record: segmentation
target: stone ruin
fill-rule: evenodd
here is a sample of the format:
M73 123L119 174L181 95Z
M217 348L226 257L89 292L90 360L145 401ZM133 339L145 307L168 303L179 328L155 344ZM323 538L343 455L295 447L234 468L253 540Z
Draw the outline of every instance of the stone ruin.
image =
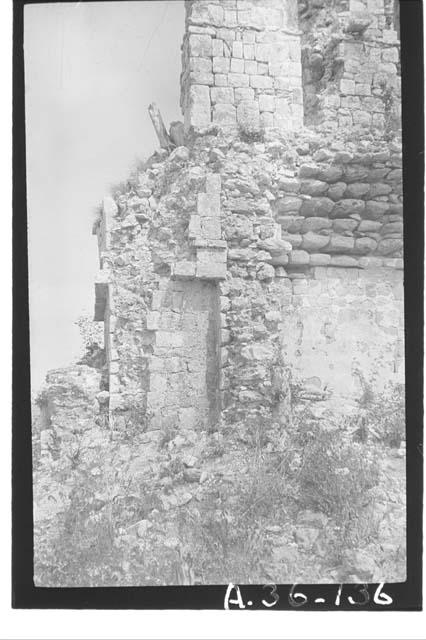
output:
M403 232L399 46L395 6L387 0L194 0L186 2L185 34L182 47L181 104L185 123L172 123L168 133L157 110L149 108L161 145L118 192L106 197L93 230L98 239L100 270L96 283L95 320L104 324L105 363L101 371L87 358L76 366L50 372L39 400L40 412L33 435L36 539L41 550L68 503L75 510L111 503L115 499L121 471L136 486L139 522L119 520L114 543L131 545L136 534L151 549L149 560L176 553L181 567L188 535L179 530L182 516L204 521L209 512L220 518L241 501L241 486L249 486L257 436L263 438L262 455L287 453L294 414L321 428L350 423L351 416L358 416L368 384L375 392L404 381ZM362 551L356 553L349 574L312 572L311 547L320 531L299 523L298 516L283 528L272 525L265 537L273 547L274 566L261 580L339 582L405 580L400 570L376 568L388 553L373 545L367 564ZM382 523L379 537L384 549L405 549L403 504ZM41 586L85 586L68 575L53 579L44 577L38 561L34 580ZM92 502L76 508L76 495L89 483L96 486ZM161 577L170 584L194 584L193 578ZM301 516L328 522L327 516L305 511ZM399 472L392 471L392 485L398 485ZM374 507L387 511L387 501ZM211 570L204 579L215 581Z
M185 32L182 46L181 105L184 117L183 145L154 153L127 192L104 198L101 216L93 228L98 238L101 271L96 286L95 320L104 322L109 413L117 423L137 406L152 437L165 428L201 430L220 422L237 423L260 415L284 425L288 422L292 383L303 396L341 412L354 405L365 381L374 379L378 389L390 381L404 382L402 163L400 129L400 83L399 46L395 5L387 0L194 0L186 2Z

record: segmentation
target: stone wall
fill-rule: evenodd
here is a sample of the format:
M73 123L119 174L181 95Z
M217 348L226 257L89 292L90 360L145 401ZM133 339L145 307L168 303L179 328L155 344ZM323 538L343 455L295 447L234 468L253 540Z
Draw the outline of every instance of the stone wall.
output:
M301 395L315 402L317 412L329 408L334 415L355 413L367 385L377 393L382 393L387 385L404 384L404 340L403 285L402 271L381 268L361 269L353 268L315 267L313 279L302 279L294 281L290 308L284 319L282 331L284 359L291 367L293 384L302 386Z
M185 128L204 129L212 124L222 128L233 129L240 128L254 130L273 127L281 131L298 129L303 123L300 40L297 22L297 1L267 0L260 2L256 0L193 0L186 3L186 29L182 50L181 105L185 118Z
M355 141L307 131L279 140L273 136L263 142L244 143L233 135L208 134L195 139L190 149L180 147L170 154L156 153L129 192L116 196L116 212L110 219L111 229L103 231L112 206L109 200L98 230L110 238L111 248L103 258L104 268L97 287L109 293L99 297L99 310L103 306L109 353L111 409L122 413L138 402L150 425L162 430L169 424L205 427L223 419L231 424L264 416L284 425L289 416L290 380L320 379L321 388L347 384L347 393L355 399L358 391L352 371L360 366L368 377L394 381L395 353L402 354L403 334L402 282L403 248L401 146L395 141L384 146L381 138ZM329 350L326 362L312 344L320 336ZM351 307L361 305L361 316Z
M332 130L350 127L363 130L377 130L382 133L400 127L400 109L401 89L399 65L399 43L393 11L381 0L307 0L299 3L299 23L302 30L302 57L305 121L308 126L322 126Z
M203 429L223 421L233 424L263 417L283 425L288 421L291 381L334 390L336 402L358 393L355 370L361 368L369 379L400 380L403 336L402 280L403 258L402 181L396 30L388 8L378 0L359 3L344 0L295 2L242 0L220 2L197 0L186 3L186 28L183 46L182 105L185 114L187 146L156 152L123 190L106 199L97 225L101 270L96 287L96 319L105 321L105 340L109 373L110 412L117 419L137 407L146 427L162 430L171 425ZM301 128L300 32L302 36L304 68L305 122L316 126ZM276 106L280 100L299 107L287 117L285 127L278 122ZM269 100L275 110L261 110Z

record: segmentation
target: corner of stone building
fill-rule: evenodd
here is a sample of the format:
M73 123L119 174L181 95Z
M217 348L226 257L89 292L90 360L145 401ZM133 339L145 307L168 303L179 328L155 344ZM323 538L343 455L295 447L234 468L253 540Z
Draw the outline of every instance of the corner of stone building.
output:
M129 190L104 201L102 220L97 227L102 270L97 289L97 318L104 318L110 377L110 412L117 419L137 404L151 429L158 430L178 425L191 430L207 428L214 423L266 419L284 423L289 419L291 381L303 383L318 400L326 402L330 387L338 394L356 392L351 363L341 363L341 354L368 350L370 331L379 347L374 357L385 358L384 379L397 367L399 377L401 344L402 210L401 147L397 137L400 125L397 108L399 93L398 41L394 24L381 0L316 2L233 0L194 0L186 3L186 26L182 49L181 104L185 117L186 146L154 154ZM386 298L386 310L372 320L370 307L377 295ZM355 302L365 310L356 315L350 308ZM371 364L361 358L368 371ZM362 330L352 331L357 322Z

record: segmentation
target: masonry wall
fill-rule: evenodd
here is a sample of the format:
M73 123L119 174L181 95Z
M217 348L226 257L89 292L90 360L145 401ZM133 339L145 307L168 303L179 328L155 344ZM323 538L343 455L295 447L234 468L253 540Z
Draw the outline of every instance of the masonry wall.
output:
M382 133L399 127L401 91L397 23L394 11L394 4L380 0L319 0L315 2L299 2L299 24L302 31L302 59L305 123L309 126L321 126L331 130L346 127L364 130L376 130Z
M375 111L362 102L370 117L361 127L354 126L359 106L355 96L349 103L351 123L344 120L345 81L362 85L360 78L345 76L357 50L372 64L372 47L380 51L380 66L395 44L394 24L380 2L359 6L352 2L304 3L235 1L217 3L200 0L187 3L182 90L188 145L156 152L123 190L106 199L95 231L99 239L101 270L96 287L96 318L105 322L111 416L119 421L137 409L148 429L205 429L222 422L232 425L265 418L284 427L290 416L291 383L322 393L338 408L351 397L353 407L360 395L359 368L371 384L402 380L403 324L402 280L403 256L402 159L398 117L373 122ZM304 52L316 52L316 37L326 48L335 41L342 46L343 75L311 86L304 67L305 99L313 88L321 122L298 130L290 117L288 132L276 127L238 129L239 105L251 103L250 113L261 111L262 94L276 101L283 99L277 77L269 75L279 41L298 42L297 19L301 27ZM268 65L267 88L254 87L251 73L234 70L242 64ZM221 114L232 114L233 127L208 128ZM396 62L379 72L394 87ZM390 93L386 114L397 114L398 93ZM289 56L282 71L290 83L296 68ZM372 95L360 96L383 103L383 94L375 95L373 74L369 85ZM315 104L306 100L304 120L309 121ZM268 63L257 58L264 46L272 54ZM216 57L226 66L226 74L215 71ZM230 102L219 102L212 98L223 90ZM333 96L337 111L327 111L328 97ZM189 136L190 128L204 128L201 135ZM302 86L285 94L291 102ZM359 32L346 30L358 20ZM202 92L209 104L197 101ZM279 45L281 53L293 48ZM215 84L226 77L227 86Z
M352 268L315 267L313 279L302 279L294 281L290 308L283 321L283 344L284 358L291 368L293 384L302 386L302 394L314 401L317 407L330 409L337 416L342 413L350 414L355 411L367 385L377 393L382 393L387 385L404 384L404 320L402 271L382 268L360 269Z
M242 128L253 130L273 127L281 131L298 129L303 123L300 38L297 22L297 0L264 0L197 0L186 2L186 29L182 50L181 105L185 118L185 129L201 129L213 125L228 129Z

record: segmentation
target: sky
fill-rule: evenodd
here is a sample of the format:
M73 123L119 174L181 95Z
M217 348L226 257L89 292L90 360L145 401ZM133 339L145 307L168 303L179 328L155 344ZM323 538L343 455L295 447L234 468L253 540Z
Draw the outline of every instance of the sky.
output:
M94 210L108 192L111 185L126 179L135 160L147 158L159 145L147 111L150 102L156 102L167 126L172 120L183 120L179 105L180 48L184 27L184 9L182 0L145 0L132 2L63 3L25 5L24 34L29 274L31 372L33 393L39 389L48 370L69 365L77 359L82 350L79 328L74 324L80 315L92 315L94 307L94 281L99 267L96 237L91 235Z

